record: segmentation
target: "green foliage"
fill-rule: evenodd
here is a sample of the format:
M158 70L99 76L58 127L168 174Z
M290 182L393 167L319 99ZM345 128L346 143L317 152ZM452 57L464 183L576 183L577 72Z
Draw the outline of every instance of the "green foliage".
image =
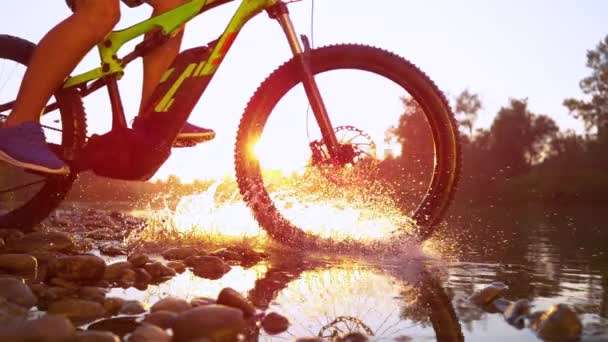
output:
M564 105L572 112L575 117L583 120L588 131L595 129L597 134L601 139L605 139L608 134L608 35L598 45L595 49L587 51L587 67L591 69L591 75L581 80L580 87L583 93L590 96L589 100L567 99L564 101Z

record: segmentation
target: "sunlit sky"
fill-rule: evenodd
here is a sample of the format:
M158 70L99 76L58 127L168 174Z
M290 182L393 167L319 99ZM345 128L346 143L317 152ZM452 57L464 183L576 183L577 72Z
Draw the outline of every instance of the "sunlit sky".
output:
M507 104L509 98L528 98L531 111L550 115L564 129L582 130L582 124L571 117L561 103L566 97L583 97L577 83L590 72L585 66L587 50L595 47L608 32L608 2L601 0L570 1L566 0L466 0L460 1L438 0L417 1L393 0L362 1L357 0L315 0L315 46L341 42L358 42L382 47L405 57L419 66L452 98L466 88L480 94L484 107L477 123L477 127L488 127L500 107ZM186 181L196 178L218 177L233 173L232 156L237 125L246 103L261 81L273 70L290 57L290 51L277 24L264 14L255 18L245 27L205 95L191 116L191 122L215 129L218 138L202 146L185 150L176 150L155 177L164 178L169 174L176 174ZM20 0L3 2L0 24L0 33L20 36L36 42L55 24L70 14L63 0ZM184 44L185 48L200 45L214 39L222 31L240 1L236 1L202 15L189 24ZM90 131L98 133L106 131L110 128L110 115L104 91L85 100ZM132 63L121 83L127 113L132 118L139 104L140 63ZM291 4L292 19L299 33L310 33L311 0ZM123 14L119 27L126 27L148 18L151 9L143 6L132 10L123 6ZM98 65L96 55L92 52L77 69L85 71Z

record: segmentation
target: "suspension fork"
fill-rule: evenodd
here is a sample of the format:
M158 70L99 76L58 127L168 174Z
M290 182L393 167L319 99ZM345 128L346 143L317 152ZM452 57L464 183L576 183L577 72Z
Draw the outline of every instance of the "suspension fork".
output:
M326 108L310 66L311 48L307 37L303 34L302 37L304 48L300 44L288 11L287 6L284 2L280 1L268 9L269 16L278 21L286 36L302 77L304 89L317 122L321 131L323 139L329 152L332 157L338 157L340 147L337 139Z

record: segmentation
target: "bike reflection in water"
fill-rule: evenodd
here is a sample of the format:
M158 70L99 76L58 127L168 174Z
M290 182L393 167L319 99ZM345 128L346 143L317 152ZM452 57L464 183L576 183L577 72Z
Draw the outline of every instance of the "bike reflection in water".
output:
M460 325L450 299L442 285L440 273L419 260L408 261L398 266L360 265L351 261L334 264L298 258L289 258L271 264L262 278L255 281L254 288L248 292L248 299L259 309L279 312L289 318L291 325L287 332L274 336L265 335L258 325L251 326L246 337L247 341L268 340L290 340L296 337L315 336L327 340L362 334L373 339L404 340L411 338L428 338L440 341L464 341Z

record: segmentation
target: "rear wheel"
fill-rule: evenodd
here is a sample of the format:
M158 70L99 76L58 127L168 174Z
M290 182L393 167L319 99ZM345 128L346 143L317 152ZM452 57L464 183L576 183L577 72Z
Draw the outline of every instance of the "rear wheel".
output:
M44 219L65 197L76 177L75 173L68 176L51 176L24 170L5 163L0 162L0 229L12 228L26 231L31 230L32 226ZM86 137L86 129L84 111L81 100L76 91L72 90L61 90L54 95L58 105L58 109L43 115L40 121L43 126L47 141L60 158L67 161L72 160L84 144ZM0 34L0 120L4 119L10 112L29 61L36 45L20 38Z
M353 242L383 239L405 232L425 238L430 235L450 204L458 178L460 167L457 126L446 99L430 79L415 66L397 55L376 48L358 45L338 45L311 50L310 65L323 97L339 143L341 152L339 160L330 156L313 115L309 110L297 63L292 59L269 76L252 97L240 122L235 151L236 174L241 193L258 221L271 237L289 245L303 247L335 246L338 241L345 245Z

